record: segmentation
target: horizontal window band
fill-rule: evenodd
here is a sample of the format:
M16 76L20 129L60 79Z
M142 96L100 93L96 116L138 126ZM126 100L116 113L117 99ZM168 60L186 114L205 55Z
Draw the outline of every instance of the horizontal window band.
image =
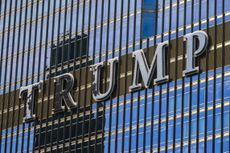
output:
M218 49L222 47L222 42L218 43L218 44L214 46L214 45L210 47L210 50L213 51L215 46L217 46L217 50ZM227 39L224 43L225 47L229 46L230 44L230 38L229 41ZM30 75L29 77L21 80L23 81L22 84L25 83L26 80L30 80L32 79ZM178 57L178 61L181 60L183 60L183 58L180 54ZM170 61L170 63L175 62L175 58L171 58ZM102 58L103 57L107 55L106 53L101 53ZM114 51L108 51L108 55L112 54L113 52ZM146 44L147 42L146 38L144 41L143 39L143 44ZM114 52L119 52L119 48L116 48ZM125 45L123 48L122 46L122 50L126 50L127 49ZM131 48L134 46L131 44L127 47ZM97 59L101 56L97 55L94 57ZM0 92L3 88L3 87L1 84L0 88ZM135 45L139 45L139 41L137 41ZM13 57L14 58L15 58L20 55L22 54L19 54ZM154 41L154 39L150 38L149 39L150 41ZM41 74L39 76L45 75L43 73L39 73ZM182 31L184 29L182 28L178 30ZM7 87L5 88L8 88L9 84L5 86ZM19 81L16 83L18 84L21 82ZM15 83L13 83L11 84L15 86ZM230 23L228 22L224 24L228 24L227 23L229 24ZM176 31L174 30L173 32L175 33ZM93 57L89 57L92 59L93 59ZM37 76L37 73L34 75ZM230 11L229 14L230 16ZM161 37L160 35L159 38ZM173 34L172 32L171 34ZM6 58L5 60L7 60Z
M96 103L92 99L91 95L92 93L91 88L86 88L82 90L79 90L79 87L86 86L92 82L92 77L91 73L88 68L83 68L76 71L74 75L76 79L76 83L73 94L74 99L78 101L79 107L83 107L84 105L88 106L91 102ZM126 54L128 55L121 56L119 60L120 66L120 74L126 74L122 76L125 78L120 78L119 91L119 95L114 92L111 97L112 98L129 93L129 89L127 88L131 85L132 77L132 72L131 75L126 75L133 69L132 60L132 54ZM19 90L14 91L16 92L11 92L0 96L0 101L4 101L8 105L5 105L4 109L8 107L12 107L15 99L15 106L19 105ZM182 70L183 69L178 69L177 77L175 77L175 66L182 68L182 60L178 61L170 64L170 68L168 74L171 81L182 78ZM175 56L176 50L176 44L178 44L178 55L182 55L183 51L183 39L181 36L180 38L170 41L171 50L171 57ZM50 93L47 84L49 80L44 81L44 84L46 84L46 87L40 97L44 94L44 97L52 96L54 92L53 87L54 87L53 78L51 78ZM198 59L200 62L200 72L206 72L206 67L205 63L207 57L203 56ZM209 60L209 64L208 70L213 70L214 67L213 62L214 51L210 51L212 52L208 52ZM230 65L230 61L227 59L230 55L230 47L225 47L225 65ZM209 28L210 40L210 45L209 47L214 45L214 42L213 41L215 36L214 32L214 28ZM52 112L53 99L50 99L50 106L48 112L44 111L42 115L37 113L38 117L45 116L47 112L50 116ZM148 51L148 55L147 60L151 62L154 54L154 47L150 47ZM222 29L220 24L216 29L218 33L218 43L222 41ZM222 52L221 52L223 48L218 48L215 53L218 59L221 59ZM39 105L44 104L44 108L48 107L48 103L44 102L42 103L35 103L39 106L37 111L40 113L42 108ZM216 60L216 67L222 67L222 60ZM226 33L230 32L230 28L227 28L230 26L230 22L225 24L226 27ZM230 40L230 36L226 35L226 40ZM82 78L80 83L78 78ZM125 88L124 86L127 82L127 87ZM126 62L127 57L129 63ZM129 67L126 69L126 65ZM218 76L214 76L215 79ZM108 66L106 70L108 71ZM87 78L84 76L88 76ZM177 65L174 64L177 63Z
M167 89L162 89L162 91L161 92L157 91L154 92L156 93L148 93L148 94L144 96L140 96L140 100L142 100L146 98L152 98L152 95L157 96L159 96L160 92L163 96L163 94L167 94ZM176 91L182 89L182 86L185 88L189 88L190 84L190 82L188 82L183 85L179 84L181 85L177 85L176 90ZM208 81L213 81L215 77L217 79L218 79L222 78L222 74L217 74L216 77L212 76L207 78ZM15 112L18 108L18 104L13 110L13 107L10 107L8 112L7 109L4 109L3 113L5 113L10 112L14 110ZM199 80L200 85L201 84L205 84L206 82L207 84L206 79L203 79ZM230 71L228 72L224 72L224 77L229 77L230 75ZM198 81L195 81L191 82L192 86L194 86L198 84ZM169 93L172 92L174 92L174 87L170 87L172 88L169 88ZM121 106L125 103L122 101L121 101L119 102L119 106ZM47 102L48 100L46 97L45 99L44 97L43 102ZM126 99L126 104L129 104L130 102L129 98L127 101ZM24 108L24 104L21 104L20 107L21 109ZM53 95L50 95L50 99L49 100L53 100ZM40 99L39 98L38 103L42 103L42 99ZM117 104L113 104L112 107L117 107ZM136 97L134 100L133 98L133 102L135 102L137 101ZM110 109L110 105L109 107L106 107L106 110L108 110ZM85 87L86 86L82 86L82 88ZM184 94L188 93L190 92L186 92ZM0 111L0 115L2 114ZM89 85L88 88L90 88ZM229 79L228 82L230 81ZM80 89L82 90L84 89L82 89ZM181 95L180 93L179 95ZM95 109L94 111L96 111Z
M61 118L59 122L59 119L55 119L54 121L49 121L46 123L42 123L40 127L40 124L36 125L36 129L47 128L50 126L55 125L62 124L62 123L70 121L71 117L73 119L71 120L77 119L78 114L73 114L73 116L66 116L66 118ZM166 117L161 118L160 122L161 124L166 122L167 121L174 121L181 118L182 117L181 112L177 114L176 113L175 120L173 115L170 115ZM185 111L183 114L183 118L198 114L197 113L197 108L191 110L191 115L189 111L190 110ZM230 101L223 101L223 103L218 103L216 103L215 108L216 109L218 109L222 107L222 104L223 104L223 107L227 107L226 108L230 106ZM154 125L158 125L159 123L159 119L154 119L154 120L149 122L145 125L148 126L150 126L152 122L153 122ZM84 115L86 116L90 115L90 111L86 111L85 113L79 113L79 118L83 117ZM205 108L203 107L199 107L198 112L200 113L205 112ZM211 111L213 110L213 106L207 106L207 111ZM103 108L99 108L97 113L103 112ZM92 114L95 114L97 111L98 110L92 110ZM83 121L77 123L87 122L90 120L83 120L85 121ZM133 99L133 103L137 102L137 99ZM121 105L119 105L120 107L125 104L124 103L118 103ZM141 125L140 123L140 128L144 126L143 122ZM131 103L129 99L126 103L127 104ZM109 110L111 109L107 105L106 109ZM13 135L15 135L18 133L16 132L15 131ZM137 122L132 122L132 124L135 124ZM111 132L111 133L115 134L115 131ZM223 113L229 112L229 110L228 110ZM143 100L145 98L141 97L143 98L139 100ZM155 118L159 116L157 116L152 117ZM7 133L8 137L10 137L9 133L8 135ZM23 110L23 108L21 111L22 114ZM133 125L135 129L136 126ZM209 102L210 104L213 102ZM17 113L17 111L14 112ZM149 117L146 118L149 119ZM8 131L10 131L9 128ZM122 129L119 130L122 131ZM217 115L219 114L214 114ZM102 116L97 116L100 117ZM47 125L48 127L45 126ZM126 129L125 132L127 129L126 127ZM104 129L107 130L109 129ZM52 117L51 115L50 117ZM195 118L194 120L196 120ZM49 129L48 131L50 131ZM6 134L2 134L4 135ZM2 136L4 137L6 136ZM106 114L105 115L106 117Z

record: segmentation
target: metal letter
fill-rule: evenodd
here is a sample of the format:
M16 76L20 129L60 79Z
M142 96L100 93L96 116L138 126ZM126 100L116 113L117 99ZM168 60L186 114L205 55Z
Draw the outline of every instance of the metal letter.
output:
M150 85L155 69L157 69L157 78L153 81L158 84L168 81L168 76L166 76L166 47L170 46L168 41L165 42L161 43L158 45L152 62L150 68L149 67L146 60L143 50L140 50L133 52L133 57L135 57L134 75L132 85L129 87L130 91L134 91L140 89L142 86L140 82L139 84L139 74L141 71L141 75L146 89L147 88L150 86Z
M199 71L199 67L195 67L195 58L196 58L204 53L203 52L207 49L208 43L208 35L203 31L198 31L191 33L184 36L185 38L186 44L187 56L186 65L186 69L183 73L184 76L189 75L191 75L197 73Z
M35 115L35 102L37 90L40 92L41 92L41 90L42 82L38 82L40 83L36 83L25 87L21 87L20 89L19 96L20 99L23 99L23 96L26 95L25 100L25 104L24 106L25 110L24 115L23 122L29 122L34 120L36 116Z
M70 109L76 107L77 107L77 102L74 102L73 97L71 95L70 91L73 89L74 85L74 78L72 74L71 73L67 73L58 76L54 78L55 86L55 98L54 109L54 113L58 113L63 111L64 110L64 106L62 104L63 100L65 103L67 108Z
M115 87L116 81L116 70L117 66L118 58L114 58L107 61L110 66L110 73L109 86L106 92L105 93L101 93L100 91L101 81L102 83L101 76L101 69L103 68L104 62L99 63L92 66L91 65L91 70L93 73L93 84L92 88L93 92L93 96L94 100L98 101L102 101L108 99L111 94L113 91Z

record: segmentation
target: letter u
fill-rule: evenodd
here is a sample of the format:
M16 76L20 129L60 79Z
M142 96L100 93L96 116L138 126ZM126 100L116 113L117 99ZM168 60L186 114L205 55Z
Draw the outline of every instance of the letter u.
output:
M106 92L105 93L101 93L100 89L101 83L104 80L101 80L101 71L104 65L104 62L99 63L92 66L91 65L91 70L93 73L93 80L92 89L93 99L97 101L102 101L107 99L111 95L114 90L116 83L116 78L117 68L118 58L114 58L109 60L108 61L108 65L110 65L110 71L109 86Z

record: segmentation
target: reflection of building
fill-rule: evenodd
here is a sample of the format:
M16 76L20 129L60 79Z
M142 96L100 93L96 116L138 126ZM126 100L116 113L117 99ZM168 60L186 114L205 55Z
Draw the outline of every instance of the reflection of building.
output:
M51 49L51 66L50 64L51 71L49 75L49 69L47 69L47 76L51 75L49 76L53 77L55 72L56 75L58 75L72 71L73 71L74 68L75 70L79 69L79 66L84 67L86 63L86 55L88 51L87 46L88 36L85 34L82 35L84 36L78 36L75 38L70 39L72 40L66 39L67 40L61 42L58 44L52 46ZM90 64L92 59L89 56L88 59L88 64ZM68 35L64 36L67 37L68 37ZM74 67L75 65L75 69Z
M86 152L88 151L93 152L94 148L97 147L99 152L101 152L103 142L103 138L101 137L103 121L101 112L96 113L94 112L85 114L85 112L90 112L90 107L86 105L86 108L78 108L71 110L73 113L67 112L56 114L49 118L41 121L44 126L48 121L48 126L36 129L35 134L35 141L34 145L35 151L58 152L82 152L80 151ZM79 36L70 40L66 40L56 45L52 46L51 53L51 71L47 68L47 76L54 77L55 73L57 76L65 73L79 70L80 64L82 69L84 67L87 61L90 66L91 62L91 58L87 56L87 45L88 37L84 33L83 37ZM98 109L104 107L99 104ZM86 140L90 139L90 141L82 141L82 139ZM95 136L99 134L100 136Z
M102 112L97 113L93 112L89 114L91 108L87 107L83 109L83 108L76 110L77 109L72 110L72 114L69 112L58 114L51 118L47 120L43 120L42 123L43 127L36 130L35 133L35 141L34 145L35 149L35 152L39 150L43 152L46 149L47 152L54 152L61 152L65 151L66 152L88 152L93 153L96 147L99 153L103 147L103 139L101 136L104 123L103 116ZM98 109L101 109L103 106L98 105ZM84 111L89 113L85 115ZM48 126L45 126L47 122L48 120ZM82 141L84 138L84 142ZM57 148L58 145L58 150Z

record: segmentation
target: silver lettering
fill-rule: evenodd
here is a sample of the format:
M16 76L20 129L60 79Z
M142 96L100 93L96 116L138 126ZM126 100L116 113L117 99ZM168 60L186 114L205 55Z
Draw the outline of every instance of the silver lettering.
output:
M64 106L62 104L63 100L65 103L67 108L70 109L76 107L77 107L77 102L74 101L72 96L71 95L70 91L73 89L74 83L74 78L72 74L70 73L65 73L67 74L63 74L54 78L55 86L55 95L54 112L56 113L64 111Z
M139 73L141 73L142 78L146 89L147 88L150 86L151 81L153 77L154 71L156 68L157 72L157 78L153 81L158 84L168 81L168 76L166 76L166 55L165 57L166 51L166 47L170 46L168 41L161 43L157 46L157 48L151 64L150 69L149 67L143 51L144 50L139 50L134 52L133 55L134 58L135 56L135 63L133 77L133 81L131 86L129 87L130 91L132 91L139 90L142 86L140 82L139 84Z
M207 49L208 43L208 35L203 31L198 31L185 35L186 45L187 55L186 66L186 70L184 70L183 75L185 76L194 74L199 72L199 67L196 67L195 64L195 59L199 56L203 54L203 52ZM197 43L198 42L200 43Z
M36 116L35 115L35 102L37 90L39 92L41 92L42 82L38 82L40 83L36 83L28 86L22 87L20 88L19 97L21 99L23 99L23 95L24 97L26 94L25 101L25 105L24 109L25 108L23 121L25 122L29 122L34 120Z
M110 71L109 86L106 92L105 93L101 93L100 90L101 82L101 71L103 67L104 63L103 62L96 64L92 66L91 65L91 70L93 73L93 84L92 88L93 92L93 96L94 100L98 101L102 101L108 99L111 94L113 91L115 87L116 81L116 70L117 66L118 58L113 58L108 61L108 63L110 66Z

